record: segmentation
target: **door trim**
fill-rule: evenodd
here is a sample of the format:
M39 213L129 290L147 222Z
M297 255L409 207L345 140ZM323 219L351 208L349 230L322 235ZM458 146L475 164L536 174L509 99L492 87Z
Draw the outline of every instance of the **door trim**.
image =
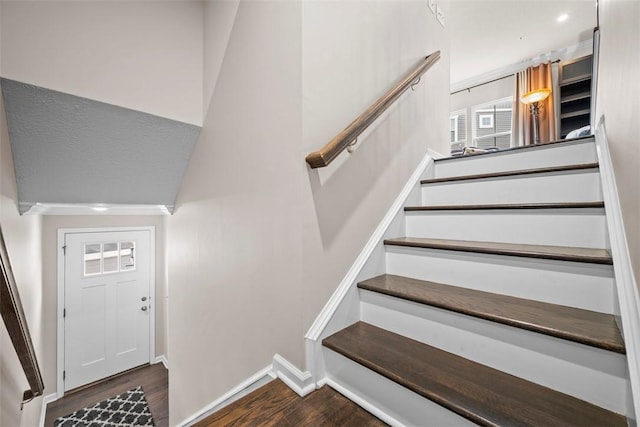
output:
M63 318L65 281L65 261L63 248L66 234L85 233L138 231L149 231L149 270L150 286L149 293L151 305L149 310L151 319L149 333L150 337L149 354L149 364L155 360L155 334L156 312L155 289L156 285L155 270L156 261L155 244L155 226L134 226L132 227L106 227L84 228L61 228L57 230L57 341L56 392L58 400L64 396L64 384L63 379L65 348L64 322Z

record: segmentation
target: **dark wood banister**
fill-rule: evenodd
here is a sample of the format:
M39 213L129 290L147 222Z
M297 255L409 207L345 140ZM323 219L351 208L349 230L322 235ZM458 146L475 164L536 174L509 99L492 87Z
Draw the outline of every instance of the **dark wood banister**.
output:
M386 110L394 103L396 99L408 89L417 83L422 75L440 58L440 51L436 51L422 60L407 74L386 93L376 101L347 127L330 141L321 150L310 153L305 159L311 168L315 168L324 167L328 165L343 151L349 147L364 130L369 126Z
M23 393L23 404L43 394L44 385L26 320L5 244L1 228L0 229L0 267L1 271L0 290L0 312L9 335L28 382L30 389Z

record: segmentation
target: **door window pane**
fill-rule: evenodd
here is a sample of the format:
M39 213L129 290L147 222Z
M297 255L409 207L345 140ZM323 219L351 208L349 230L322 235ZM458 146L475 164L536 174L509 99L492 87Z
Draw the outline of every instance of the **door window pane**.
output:
M84 245L83 259L84 267L84 276L93 276L103 274L134 271L136 266L135 263L135 241L125 241L123 242L116 242L94 243Z
M108 273L119 272L118 263L118 243L114 242L112 243L103 243L103 272Z
M120 271L129 271L135 269L135 244L132 240L128 242L120 242Z
M84 244L84 275L94 275L102 273L101 266L101 244Z

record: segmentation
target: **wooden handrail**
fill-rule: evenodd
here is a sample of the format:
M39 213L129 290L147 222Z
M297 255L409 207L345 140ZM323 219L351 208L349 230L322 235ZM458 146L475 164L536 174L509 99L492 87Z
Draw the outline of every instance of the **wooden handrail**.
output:
M35 397L42 395L44 389L44 385L26 320L5 244L1 228L0 229L0 267L1 271L0 290L0 312L9 335L28 382L30 389L23 393L23 403L31 400Z
M325 167L333 161L343 150L347 149L352 142L386 110L393 104L395 100L409 88L416 84L421 76L440 58L440 51L436 51L422 60L406 75L386 93L376 101L347 127L330 141L321 150L310 153L305 159L311 168Z

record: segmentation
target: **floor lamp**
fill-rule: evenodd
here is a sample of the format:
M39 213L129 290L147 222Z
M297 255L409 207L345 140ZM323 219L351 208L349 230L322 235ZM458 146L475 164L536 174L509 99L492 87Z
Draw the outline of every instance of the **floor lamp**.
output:
M533 117L534 125L534 144L538 144L540 142L539 135L539 113L542 106L540 103L546 99L551 93L551 89L545 88L531 91L523 95L520 99L523 104L530 106L530 110Z

